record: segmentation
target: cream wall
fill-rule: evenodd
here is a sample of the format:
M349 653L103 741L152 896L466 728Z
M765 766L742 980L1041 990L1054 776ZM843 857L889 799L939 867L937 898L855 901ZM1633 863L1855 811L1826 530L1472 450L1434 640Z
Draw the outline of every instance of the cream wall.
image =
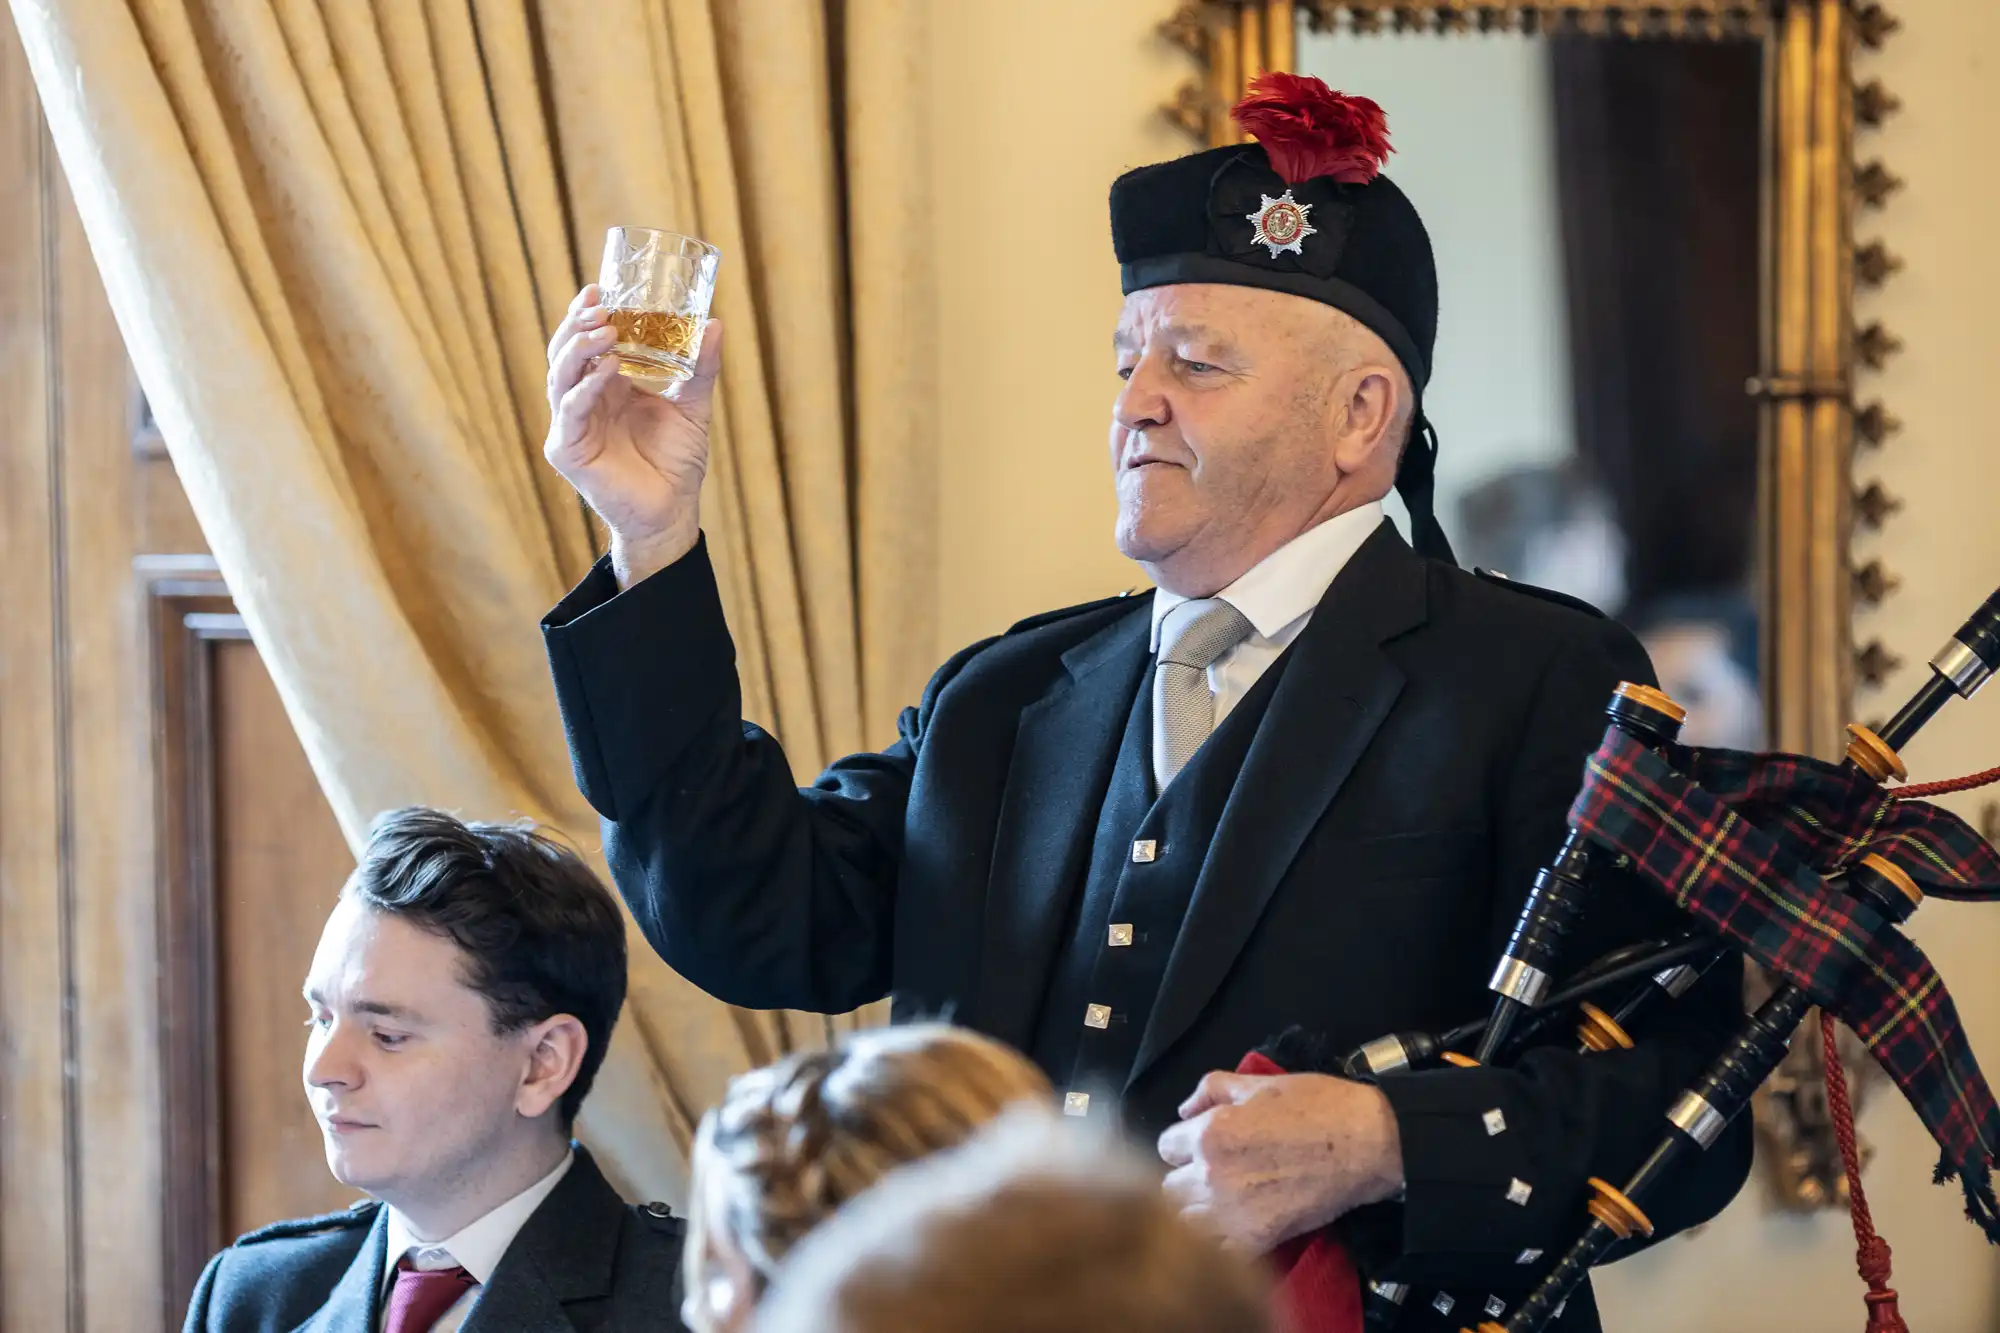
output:
M1140 581L1113 549L1104 433L1114 382L1107 345L1119 298L1104 220L1104 191L1118 170L1181 151L1187 141L1149 113L1187 73L1186 60L1152 32L1175 0L990 0L935 7L939 228L910 242L937 246L942 266L943 498L941 653L1037 610L1107 593ZM1909 660L1886 694L1860 701L1862 715L1885 712L1919 680L1923 660L2000 578L2000 527L1989 516L2000 487L2000 458L1986 396L2000 369L2000 257L1991 241L2000 198L1989 145L2000 132L2000 6L1984 0L1894 0L1904 27L1883 54L1863 57L1861 76L1882 78L1907 104L1888 129L1863 141L1909 183L1884 214L1862 219L1863 235L1884 234L1909 265L1884 293L1864 299L1863 318L1883 318L1909 349L1870 384L1908 425L1883 454L1860 462L1907 503L1882 536L1860 542L1905 580L1903 589L1857 626ZM1633 1333L1859 1328L1863 1316L1844 1216L1768 1217L1757 1184L1707 1232L1612 1269L1603 1284L1613 1328ZM1878 1220L1894 1247L1904 1312L1922 1333L1968 1333L2000 1326L2000 1269L1948 1190L1929 1186L1929 1140L1892 1090L1875 1089L1861 1127L1878 1152L1868 1178ZM1938 904L1926 908L1915 929L1957 995L1975 1046L2000 1073L2000 910ZM1913 769L1927 778L2000 763L2000 688L1912 745Z
M1193 68L1186 56L1151 30L1174 6L1149 0L954 0L932 10L938 114L934 124L936 233L910 241L939 247L941 282L942 655L1037 611L1107 595L1145 581L1113 546L1114 499L1108 457L1109 412L1117 387L1110 342L1122 298L1106 220L1108 186L1120 171L1186 152L1193 142L1154 112Z

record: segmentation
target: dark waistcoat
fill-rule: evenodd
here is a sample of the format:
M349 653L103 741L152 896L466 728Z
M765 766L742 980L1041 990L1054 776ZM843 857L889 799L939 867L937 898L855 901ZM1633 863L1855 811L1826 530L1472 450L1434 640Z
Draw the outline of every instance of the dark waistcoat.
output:
M1080 893L1072 893L1063 943L1035 1029L1032 1055L1065 1096L1065 1109L1073 1114L1099 1114L1126 1086L1188 911L1203 862L1289 654L1270 666L1156 800L1151 744L1153 672L1146 672L1135 695L1107 790L1100 807L1090 857Z

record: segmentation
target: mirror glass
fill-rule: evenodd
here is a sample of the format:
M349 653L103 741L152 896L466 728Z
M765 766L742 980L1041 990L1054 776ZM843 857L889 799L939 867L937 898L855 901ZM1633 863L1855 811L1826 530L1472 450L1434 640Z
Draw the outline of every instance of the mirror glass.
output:
M1756 621L1757 413L1745 383L1758 372L1761 46L1756 41L1629 40L1573 35L1300 33L1297 69L1384 105L1395 151L1386 170L1414 201L1432 236L1440 279L1440 326L1426 408L1441 440L1436 509L1463 566L1487 568L1589 600L1641 634L1667 691L1690 708L1686 742L1755 748L1764 742Z

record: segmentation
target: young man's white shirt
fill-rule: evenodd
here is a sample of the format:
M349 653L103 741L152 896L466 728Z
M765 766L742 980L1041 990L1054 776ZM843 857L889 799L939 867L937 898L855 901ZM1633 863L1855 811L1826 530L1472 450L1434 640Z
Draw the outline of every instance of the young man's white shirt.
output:
M377 1330L386 1328L388 1301L399 1262L408 1254L413 1267L424 1271L462 1266L477 1283L441 1315L430 1333L456 1333L519 1231L569 1171L576 1155L568 1150L560 1163L547 1175L449 1237L429 1242L419 1240L405 1218L393 1207L388 1208L388 1232L383 1283L383 1311Z

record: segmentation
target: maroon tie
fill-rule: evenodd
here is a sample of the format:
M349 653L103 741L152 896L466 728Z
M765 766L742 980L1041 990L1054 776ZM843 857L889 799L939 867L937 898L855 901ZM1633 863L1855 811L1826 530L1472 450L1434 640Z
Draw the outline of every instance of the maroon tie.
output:
M477 1284L464 1267L420 1271L412 1267L407 1256L398 1263L394 1285L389 1298L385 1333L428 1333L439 1318L468 1290Z

